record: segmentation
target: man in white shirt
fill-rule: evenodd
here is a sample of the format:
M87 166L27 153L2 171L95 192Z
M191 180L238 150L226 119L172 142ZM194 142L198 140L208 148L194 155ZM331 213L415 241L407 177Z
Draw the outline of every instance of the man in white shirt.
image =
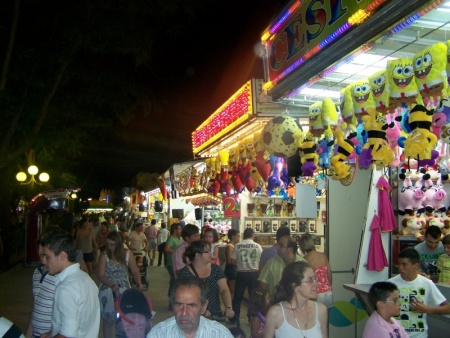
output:
M77 253L74 239L69 234L63 233L55 233L48 237L42 241L42 263L50 275L54 275L58 274L56 280L56 288L53 306L52 319L52 331L41 335L41 338L58 337L98 337L100 325L100 306L98 298L98 289L93 280L84 272L80 268L79 264L75 262Z
M258 287L257 282L260 259L262 252L262 247L253 241L254 235L253 229L248 228L244 230L243 237L243 242L237 243L231 257L232 264L237 265L237 270L236 283L234 297L232 302L232 306L235 313L235 317L231 321L239 325L240 307L246 287L250 296L251 292Z
M398 319L411 338L428 338L427 314L450 314L450 304L431 280L419 274L420 254L413 248L409 247L402 250L399 254L398 262L400 274L387 281L394 283L398 288L401 307L400 310L400 315Z
M127 243L129 247L133 252L133 254L141 254L142 250L143 252L147 246L148 243L145 235L143 231L144 227L142 222L136 224L135 229L129 234L128 239L128 243Z
M213 337L222 338L231 338L233 337L228 328L218 322L210 320L201 315L206 311L208 303L207 296L207 286L203 281L195 277L185 278L177 280L171 300L175 316L168 319L158 324L147 334L147 338L165 338L169 337L174 338L192 337L201 338L209 338Z

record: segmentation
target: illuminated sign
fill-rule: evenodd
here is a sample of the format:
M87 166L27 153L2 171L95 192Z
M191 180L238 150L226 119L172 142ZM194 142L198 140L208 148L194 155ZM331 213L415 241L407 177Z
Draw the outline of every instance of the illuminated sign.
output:
M242 87L204 122L192 133L192 138L193 152L196 153L200 151L233 129L249 119L249 118L253 113L253 102L251 81L249 81Z
M333 1L313 0L306 0L296 7L292 6L289 10L289 18L275 24L269 29L270 37L269 38L267 32L263 35L268 53L269 84L275 84L292 71L302 65L306 60L314 55L324 47L341 36L353 26L362 22L383 3L388 0L337 0Z

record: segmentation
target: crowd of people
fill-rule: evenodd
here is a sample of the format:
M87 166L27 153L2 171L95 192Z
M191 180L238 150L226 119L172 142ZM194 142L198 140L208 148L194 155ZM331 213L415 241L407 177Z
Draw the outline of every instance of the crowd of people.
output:
M245 337L245 333L240 329L242 317L250 324L250 333L252 338L297 336L306 337L328 337L328 314L333 305L331 268L327 256L317 251L312 237L306 233L297 240L292 237L288 227L280 227L276 234L276 243L264 251L254 240L254 231L247 227L241 235L236 229L229 230L224 262L219 259L219 237L215 229L204 229L201 234L197 225L173 223L168 231L164 222L159 229L154 221L146 228L138 219L129 235L111 222L80 219L71 234L58 228L47 231L40 240L39 251L42 264L32 274L34 306L26 337L97 337L102 323L103 337L115 337L117 328L117 309L114 305L116 298L132 287L130 276L137 289L143 290L142 259L149 259L149 265L165 266L169 274L168 293L169 308L175 315L153 327L146 337ZM363 337L427 337L427 314L450 314L450 306L433 281L450 284L450 234L442 239L439 228L430 225L424 237L424 241L415 247L402 250L398 256L399 274L389 280L374 283L369 292L369 300L374 310L365 326ZM241 306L246 289L249 296L248 312L241 315ZM97 277L99 284L95 284L91 277ZM233 326L229 330L221 322Z

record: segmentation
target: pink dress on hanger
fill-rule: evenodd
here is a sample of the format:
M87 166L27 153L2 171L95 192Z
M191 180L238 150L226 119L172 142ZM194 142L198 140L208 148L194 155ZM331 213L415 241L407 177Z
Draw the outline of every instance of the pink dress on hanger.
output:
M380 226L382 232L390 232L397 228L397 224L390 198L389 193L392 189L385 177L381 176L376 185L379 190L378 197L378 213L380 220Z

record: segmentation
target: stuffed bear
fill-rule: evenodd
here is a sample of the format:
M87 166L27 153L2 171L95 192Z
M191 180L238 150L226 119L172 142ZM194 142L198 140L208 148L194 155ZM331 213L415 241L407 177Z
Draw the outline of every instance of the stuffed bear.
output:
M403 228L400 231L400 235L403 236L414 236L415 238L419 238L422 236L421 231L426 225L426 222L423 216L411 215L405 215L402 220L401 223Z

